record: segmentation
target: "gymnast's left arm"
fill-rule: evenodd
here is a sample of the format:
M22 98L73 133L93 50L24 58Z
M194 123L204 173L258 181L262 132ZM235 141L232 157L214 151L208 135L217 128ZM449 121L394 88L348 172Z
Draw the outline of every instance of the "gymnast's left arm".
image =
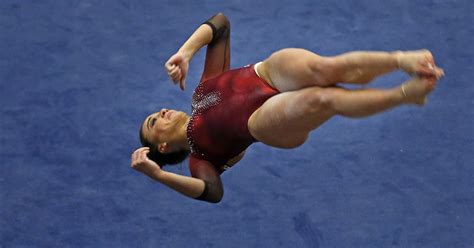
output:
M182 90L186 89L185 88L185 81L189 66L189 62L197 51L204 46L211 42L213 37L212 32L213 32L211 27L203 24L204 25L199 26L195 31L181 47L178 52L169 58L165 64L165 68L168 74L171 79L175 84L179 83Z
M209 45L213 44L223 36L229 35L230 24L226 16L222 13L218 13L202 24L200 25L181 47L176 54L172 55L165 64L165 68L172 80L175 84L179 83L182 90L185 88L185 82L187 71L188 73L189 62L197 51L203 47L209 44Z

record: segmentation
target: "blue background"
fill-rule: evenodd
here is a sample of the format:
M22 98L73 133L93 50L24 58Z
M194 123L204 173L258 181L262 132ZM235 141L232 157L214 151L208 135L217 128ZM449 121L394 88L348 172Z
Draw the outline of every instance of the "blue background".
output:
M20 1L2 0L0 7L0 247L470 247L474 247L474 161L473 10L474 2L468 0L330 1L251 0L213 1L111 1ZM190 98L202 71L204 48L191 61L187 90L183 93L168 80L163 65L201 22L221 10L232 22L232 68L263 60L274 51L286 47L302 47L323 55L334 55L353 50L385 50L430 49L446 74L424 108L405 106L371 118L356 120L336 117L314 132L308 142L298 149L284 150L253 144L240 164L224 174L225 196L219 205L190 200L130 169L130 153L139 146L138 127L147 115L164 107L190 112ZM404 73L394 73L378 80L367 87L385 88L397 85L408 78ZM167 170L188 175L187 163Z

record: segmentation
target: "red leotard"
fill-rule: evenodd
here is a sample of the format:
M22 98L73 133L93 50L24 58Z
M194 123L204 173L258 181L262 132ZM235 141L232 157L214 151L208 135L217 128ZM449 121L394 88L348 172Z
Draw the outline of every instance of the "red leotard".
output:
M248 120L254 111L260 107L267 99L279 93L276 89L273 88L257 75L252 65L241 68L227 71L198 85L194 92L192 100L192 115L187 128L187 132L188 140L191 150L190 164L196 163L200 160L205 160L211 162L219 172L223 172L227 161L237 156L251 144L256 141L249 132L247 124Z

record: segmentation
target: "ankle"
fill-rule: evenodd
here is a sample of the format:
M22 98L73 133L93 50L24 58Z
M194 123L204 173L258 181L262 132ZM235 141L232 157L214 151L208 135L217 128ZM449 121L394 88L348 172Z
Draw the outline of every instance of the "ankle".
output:
M407 94L407 90L405 86L403 85L401 85L401 86L393 88L392 90L395 101L399 103L404 104L409 102L409 98Z
M400 87L402 94L402 95L405 99L407 96L405 88L406 87L402 84Z
M397 51L393 51L391 54L393 58L395 67L399 70L402 70L401 63L401 59L403 55L403 52L398 50Z

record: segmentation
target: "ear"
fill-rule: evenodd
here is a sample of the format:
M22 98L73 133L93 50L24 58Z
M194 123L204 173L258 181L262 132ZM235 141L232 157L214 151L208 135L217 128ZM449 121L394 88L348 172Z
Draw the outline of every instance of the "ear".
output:
M166 153L168 150L168 146L167 142L163 142L159 144L158 145L158 151L161 153Z

